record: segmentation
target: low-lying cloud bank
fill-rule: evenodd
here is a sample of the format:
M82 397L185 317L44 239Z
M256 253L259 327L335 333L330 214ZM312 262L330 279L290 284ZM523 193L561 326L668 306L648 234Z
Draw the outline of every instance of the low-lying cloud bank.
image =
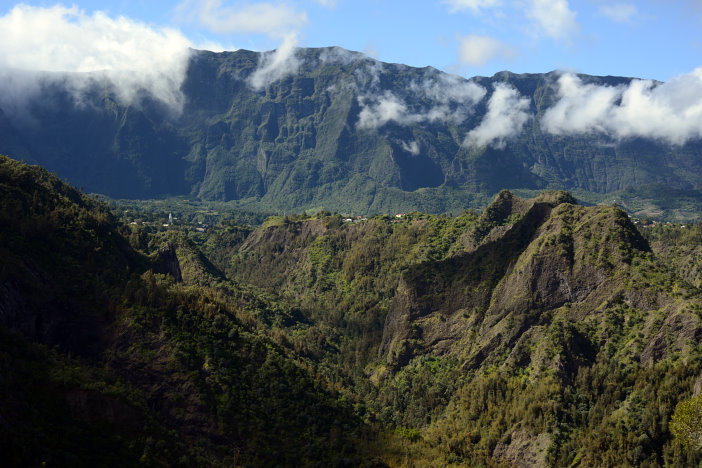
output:
M648 80L634 80L627 86L605 86L583 83L580 78L572 74L563 74L558 81L558 102L546 111L541 119L542 130L552 134L606 133L617 139L640 137L661 139L673 144L681 145L692 139L702 137L702 66L689 73L670 80L664 83L658 83Z
M100 11L90 15L74 6L69 8L61 5L46 8L18 5L0 19L0 70L6 78L17 70L35 70L53 72L84 72L80 75L65 75L55 79L69 80L71 89L78 93L96 80L108 79L115 87L119 98L129 101L141 90L145 90L175 109L180 109L183 103L180 87L187 70L191 42L177 30L166 28L157 29L124 17L111 18ZM17 83L10 89L3 85L3 101L25 97L40 85L31 79L33 75L24 73L20 79L24 84Z
M488 94L487 89L474 82L457 76L440 73L430 73L422 79L411 81L407 87L408 95L414 104L410 105L396 92L387 90L380 92L376 89L380 81L379 77L383 70L382 64L378 62L362 71L358 69L356 75L362 77L361 82L366 84L366 89L359 93L358 100L361 109L357 125L357 129L370 130L377 130L391 122L398 125L410 125L427 122L432 123L437 121L454 124L462 124L475 113L476 107ZM477 126L468 132L462 143L468 147L492 146L498 148L503 148L508 140L519 134L524 126L532 117L529 111L530 105L529 99L521 96L517 90L511 86L501 83L496 85L487 103L487 112ZM418 146L410 146L404 143L403 148L413 154L418 154L419 150Z
M615 86L586 83L574 73L563 73L554 84L556 101L538 117L538 123L545 134L557 135L600 134L621 141L632 138L644 138L660 140L672 145L682 145L693 139L702 138L702 67L663 83L646 80L634 79L625 85ZM357 129L378 129L391 122L401 125L440 121L461 124L475 111L476 105L488 95L486 89L470 81L450 75L440 75L433 78L411 83L408 88L411 96L420 98L425 103L421 109L413 108L401 98L399 92L387 91L375 94L367 92L359 95L360 112ZM537 117L532 113L530 99L521 95L518 90L506 84L497 84L487 100L487 111L478 125L468 131L463 142L464 146L473 147L490 146L502 149L509 140L520 134L528 121Z
M185 78L192 48L198 47L176 29L155 27L124 17L112 18L100 11L89 14L75 6L34 7L20 4L0 18L0 76L3 82L0 86L0 105L6 110L19 109L26 98L37 92L50 81L61 81L75 96L77 103L81 101L82 93L98 81L107 81L113 85L119 99L130 103L142 90L179 112L185 101L179 87ZM296 55L298 42L296 28L306 22L306 16L287 7L259 4L238 9L226 8L217 0L198 3L185 1L176 10L215 31L263 33L274 39L281 39L281 44L276 51L263 53L258 67L247 81L256 91L296 71L300 65ZM222 50L219 45L211 43L208 48ZM29 71L54 73L24 73Z

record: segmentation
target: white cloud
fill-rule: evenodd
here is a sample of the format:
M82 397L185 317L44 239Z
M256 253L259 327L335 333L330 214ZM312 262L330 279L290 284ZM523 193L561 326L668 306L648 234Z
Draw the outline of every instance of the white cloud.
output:
M59 5L46 8L18 5L0 18L0 68L9 69L39 70L57 72L93 72L90 78L83 75L72 75L70 87L78 91L95 79L108 79L113 83L122 99L131 100L140 89L147 89L157 98L177 109L182 105L183 97L179 90L187 69L191 43L177 30L166 28L155 28L124 17L112 18L101 12L88 14L74 6L69 8ZM26 83L24 89L28 92L35 84ZM20 91L15 89L15 95Z
M337 46L333 46L322 50L319 55L319 59L321 63L336 63L346 65L348 65L354 62L365 59L364 55L359 52L350 51Z
M391 92L387 91L380 96L372 97L365 96L359 97L359 102L362 108L359 114L359 120L357 124L357 128L362 129L376 129L385 125L390 122L394 122L400 125L409 125L426 121L431 122L447 118L450 114L450 108L443 106L432 107L425 112L412 112L404 101Z
M452 102L459 103L471 107L477 103L486 95L486 89L471 81L466 80L456 75L440 73L433 77L419 82L413 82L409 85L409 89L416 95L421 95L438 103L443 104L448 104Z
M401 142L401 146L403 150L415 156L419 155L420 153L420 148L418 142L415 140L408 143L403 141Z
M265 53L261 56L261 60L258 67L251 75L248 80L249 83L254 89L259 90L289 74L295 73L299 67L300 63L296 55L298 39L296 33L290 33L284 39L281 45L275 51Z
M618 139L634 137L654 138L661 139L673 144L683 144L690 139L702 137L702 66L691 72L661 84L648 80L634 80L627 86L614 87L585 84L576 76L569 74L562 75L558 82L560 99L553 107L546 111L541 121L542 128L549 133L560 134L568 134L590 132L604 132Z
M620 23L627 23L631 21L634 16L638 13L637 7L633 4L625 3L617 3L609 5L603 5L599 7L599 12L606 17L615 22Z
M525 15L533 21L537 27L538 34L542 34L556 40L564 40L579 31L579 26L576 21L576 14L570 8L567 0L530 0L526 8Z
M489 36L469 35L460 39L459 50L459 63L477 66L482 66L494 58L506 58L511 57L514 53L510 48L504 45L498 40Z
M284 3L245 3L239 2L234 6L225 6L221 0L184 0L176 9L180 15L203 26L216 33L223 34L263 34L273 39L281 40L281 43L275 51L264 53L257 69L250 77L248 82L254 89L259 90L273 82L298 70L299 62L296 56L299 30L307 23L307 13L296 9ZM333 6L336 0L317 0L325 6Z
M365 98L359 97L359 101L362 107L363 107L359 115L359 120L357 126L360 129L373 129L378 128L392 121L402 124L408 124L416 122L417 118L409 113L406 104L399 98L389 91L386 91L383 95L377 98Z
M421 122L447 121L458 123L464 121L473 110L475 105L485 96L486 91L483 87L457 76L437 73L420 81L412 81L407 87L415 103L412 108L401 98L388 90L379 95L363 95L358 98L361 110L357 127L361 129L377 129L392 121L401 125L408 125ZM379 75L374 75L374 79L369 79L364 76L364 82L373 87L379 83Z
M263 34L276 39L283 39L292 32L297 31L307 23L307 12L298 11L289 5L266 3L239 4L235 7L224 6L221 0L186 0L176 7L176 11L182 16L200 24L213 32L221 34L233 33L238 34Z
M451 13L455 13L461 11L467 10L471 10L475 13L482 9L495 7L501 5L501 0L443 0L442 3L447 4Z
M519 134L526 123L531 117L528 111L529 107L529 99L520 96L517 90L503 83L499 83L495 85L494 91L488 103L488 109L479 126L470 131L464 141L464 146L475 147L481 147L487 145L492 145L498 148L504 148L507 139Z
M586 85L576 76L572 74L564 74L559 79L558 83L559 89L558 93L559 101L546 111L541 120L542 128L551 133L560 134L590 132L598 131L603 132L607 131L611 111L616 101L621 98L622 88L592 85Z
M329 8L333 8L336 6L337 2L337 0L316 0L316 2L325 7Z
M380 83L380 76L384 71L384 67L382 62L375 60L366 62L354 70L354 78L357 86L362 87L367 86L365 87L376 88Z

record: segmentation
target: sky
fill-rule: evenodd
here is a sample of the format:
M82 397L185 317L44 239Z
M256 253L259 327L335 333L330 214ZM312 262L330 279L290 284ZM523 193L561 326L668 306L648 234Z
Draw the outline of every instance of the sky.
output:
M46 76L32 70L93 73L51 74L71 88L77 101L96 76L112 81L121 99L131 101L144 88L180 113L185 98L180 87L186 75L190 49L277 51L263 55L257 69L247 80L255 91L297 70L296 48L336 46L365 53L378 60L420 67L430 66L452 74L411 85L432 102L427 109L411 109L396 92L367 89L359 96L359 130L380 131L390 122L402 125L440 120L463 122L485 98L488 110L480 124L466 132L464 143L469 146L502 146L535 117L544 132L555 134L604 133L617 140L638 137L657 138L677 146L702 136L702 0L578 0L284 0L182 0L178 2L125 0L106 3L84 0L63 4L48 1L8 2L0 0L0 110L16 117L26 111L26 98L39 91ZM456 77L489 76L503 69L518 73L542 73L558 70L554 83L558 99L542 116L533 115L528 100L509 85L494 85L490 90ZM628 85L614 86L586 84L576 73L636 77ZM422 151L413 141L404 142L411 152Z
M17 26L17 41L35 41L36 24L32 27L31 17L63 7L62 21L75 24L97 17L141 26L158 34L169 30L174 43L213 50L246 49L260 51L275 49L285 42L302 47L337 46L366 53L379 60L420 67L429 66L466 77L478 75L490 76L499 71L539 73L555 70L565 70L588 74L629 76L663 81L690 72L702 64L702 0L603 1L597 0L293 0L286 1L186 0L180 2L127 0L107 2L81 0L74 2L29 1L22 3L0 1L0 24L9 22Z

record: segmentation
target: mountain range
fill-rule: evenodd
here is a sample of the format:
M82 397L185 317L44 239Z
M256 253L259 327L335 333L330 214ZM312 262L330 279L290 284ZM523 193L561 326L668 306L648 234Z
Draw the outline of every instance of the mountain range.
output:
M667 112L685 98L684 84L560 72L463 78L433 69L389 64L338 47L261 53L191 51L181 74L162 75L145 88L128 73L58 73L0 70L0 154L0 196L0 451L11 466L690 466L701 464L700 431L688 423L702 413L702 224L637 226L630 213L688 220L702 217L702 143L696 123Z
M0 153L41 165L87 191L119 198L195 197L205 200L235 201L241 207L289 212L315 208L348 213L373 213L410 211L459 212L464 208L483 206L505 187L529 195L543 189L568 189L586 201L616 200L631 205L630 211L646 213L647 201L682 220L699 216L702 178L702 143L695 132L683 135L666 131L665 125L649 125L650 116L628 105L629 94L642 87L650 93L664 84L621 77L601 77L558 72L539 74L499 73L493 76L466 79L433 69L383 63L361 54L338 48L298 49L286 56L242 50L224 52L192 51L185 75L168 99L142 88L133 92L130 99L124 99L119 79L102 74L9 72L15 80L32 86L6 86L0 99ZM604 92L609 114L592 116L592 104L584 98L595 97Z

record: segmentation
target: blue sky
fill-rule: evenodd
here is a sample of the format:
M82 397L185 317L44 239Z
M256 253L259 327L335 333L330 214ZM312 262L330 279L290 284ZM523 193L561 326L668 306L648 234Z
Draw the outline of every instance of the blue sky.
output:
M675 1L525 0L424 0L420 1L372 0L325 0L291 1L186 0L179 2L124 0L120 2L79 1L61 4L72 13L63 15L64 21L75 22L77 16L94 17L98 11L109 19L133 22L160 33L166 28L175 29L190 46L208 48L270 50L287 40L304 47L337 46L364 52L382 61L403 63L414 66L429 66L468 77L476 75L491 75L500 70L519 72L545 72L557 69L600 75L620 75L665 80L690 72L702 64L702 1L684 0ZM57 2L23 2L26 15L56 8ZM8 22L18 3L3 1L0 5L0 21ZM31 27L20 25L18 35L31 34ZM28 40L18 36L15 47L23 47Z

